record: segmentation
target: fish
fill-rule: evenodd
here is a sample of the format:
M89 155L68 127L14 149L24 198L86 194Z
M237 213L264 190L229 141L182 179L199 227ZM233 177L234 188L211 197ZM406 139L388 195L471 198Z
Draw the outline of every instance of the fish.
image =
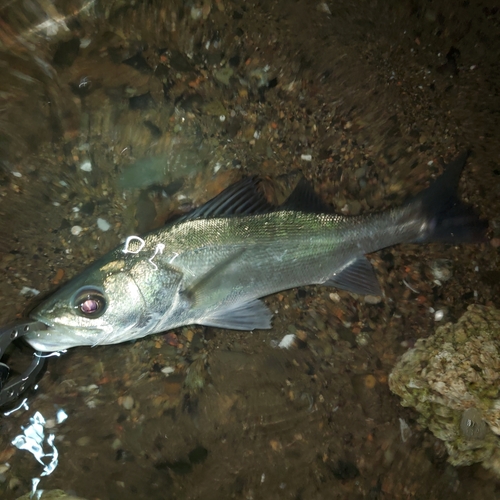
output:
M238 330L271 329L272 314L262 298L281 291L308 285L331 286L357 294L383 295L374 269L366 255L397 244L435 242L454 243L478 243L486 241L487 221L480 219L471 207L457 199L457 187L468 155L466 151L446 166L443 173L425 189L398 207L357 216L340 215L321 199L306 180L302 179L286 200L279 207L270 204L259 189L259 178L248 177L228 187L213 199L176 220L143 236L133 235L51 295L28 315L48 327L42 331L31 331L24 338L35 349L42 352L59 351L74 347L117 344L191 324Z

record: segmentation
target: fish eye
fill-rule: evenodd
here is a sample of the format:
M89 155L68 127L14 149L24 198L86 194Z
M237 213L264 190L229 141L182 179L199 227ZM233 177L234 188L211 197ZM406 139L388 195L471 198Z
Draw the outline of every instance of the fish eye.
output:
M73 305L80 315L90 318L96 318L101 316L105 312L107 303L104 294L100 289L86 287L79 290L75 295L73 301Z

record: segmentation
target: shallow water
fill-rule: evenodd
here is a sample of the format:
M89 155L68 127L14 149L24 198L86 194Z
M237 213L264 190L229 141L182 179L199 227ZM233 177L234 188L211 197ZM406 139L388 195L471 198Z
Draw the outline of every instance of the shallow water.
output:
M330 3L305 1L220 2L121 3L39 3L39 11L19 2L0 4L0 245L2 324L22 315L39 298L20 294L24 286L47 294L128 236L161 226L165 220L203 202L243 175L269 177L269 195L282 196L300 171L311 180L320 196L344 213L358 214L397 204L440 171L440 162L469 147L473 152L462 177L460 193L490 224L493 239L500 237L499 169L498 165L500 13L493 2L446 3L351 1ZM73 349L60 358L51 358L36 392L29 395L29 408L0 419L0 467L0 497L11 500L31 490L33 477L40 477L43 468L30 453L9 445L37 410L49 421L60 457L54 473L42 478L38 489L62 489L88 499L281 498L497 498L500 480L479 465L457 468L447 464L444 445L416 422L416 412L402 407L387 386L387 377L399 356L419 338L432 334L436 326L434 311L443 311L443 321L456 321L471 303L499 305L498 248L491 244L455 247L435 244L397 246L371 256L385 294L379 302L321 286L283 292L265 300L276 313L272 330L247 333L192 326L124 345ZM452 278L436 286L430 270L438 258L451 261ZM298 339L288 351L275 346L290 332ZM53 421L61 407L69 417L59 425ZM39 26L56 17L58 29ZM400 418L409 426L402 440Z

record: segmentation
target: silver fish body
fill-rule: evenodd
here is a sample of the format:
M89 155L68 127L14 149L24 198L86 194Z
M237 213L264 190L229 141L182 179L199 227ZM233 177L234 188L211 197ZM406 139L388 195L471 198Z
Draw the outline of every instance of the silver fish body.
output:
M132 236L50 297L31 313L31 317L48 325L47 331L30 333L26 339L36 350L51 351L82 345L115 344L189 324L197 324L244 330L270 328L272 315L260 298L290 288L312 284L325 284L363 294L381 294L373 268L364 255L403 242L437 240L476 242L484 237L484 224L466 207L457 201L454 190L466 157L461 157L450 165L443 176L413 200L400 207L376 214L354 217L346 217L324 211L322 205L303 183L281 207L269 207L256 188L256 182L249 178L230 187L191 215L142 237Z

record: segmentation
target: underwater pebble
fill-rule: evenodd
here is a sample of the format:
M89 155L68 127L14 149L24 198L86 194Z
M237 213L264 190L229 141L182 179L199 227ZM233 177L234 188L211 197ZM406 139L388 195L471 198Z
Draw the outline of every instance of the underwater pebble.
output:
M116 438L111 445L112 449L117 450L121 448L122 447L122 443L120 439L118 438Z
M302 154L301 157L302 160L310 162L311 160L312 162L312 155L308 154Z
M451 278L453 274L452 265L452 261L448 259L437 259L429 264L429 267L433 276L435 280L443 281L447 281Z
M320 2L316 7L319 12L322 12L326 14L330 14L331 16L331 11L327 3L325 2Z
M175 372L175 368L167 366L161 369L161 372L167 376Z
M22 174L21 173L17 171L13 171L12 174L13 175L16 177L20 178L21 176L22 178Z
M80 437L76 442L77 445L82 447L87 446L90 442L90 437L86 436L82 436L84 437Z
M92 166L90 161L85 161L80 165L80 169L83 171L87 172L91 172L92 170Z
M111 224L106 221L105 219L99 218L97 220L97 225L100 230L106 232L104 231L108 231L111 228Z
M442 320L444 316L444 311L442 310L436 310L434 314L434 320L437 322Z
M382 301L382 297L380 296L366 295L364 298L365 303L367 304L374 305L378 304Z
M295 335L293 334L288 334L283 337L281 341L279 342L278 347L284 349L289 349L293 344L295 339Z
M125 409L130 410L133 408L134 404L134 400L132 396L129 395L124 397L123 396L122 405Z
M371 374L369 374L365 376L364 380L364 384L368 389L372 389L375 387L376 383L376 377Z
M20 487L22 483L21 482L17 477L12 477L9 482L9 484L8 486L11 491Z
M228 86L230 85L230 79L233 75L234 74L234 70L230 68L226 67L228 68L222 68L219 70L215 72L214 76L216 80L225 85Z
M411 430L409 426L405 420L401 418L399 418L400 428L401 438L403 442L406 442L411 435Z
M32 295L36 296L37 295L41 292L40 291L36 289L24 286L19 293L24 296L27 295Z
M56 420L51 418L46 420L45 427L47 429L51 429L55 427L56 425Z
M370 338L369 334L365 332L362 332L357 335L356 336L355 338L357 345L363 347L369 344L370 340Z
M77 236L82 232L83 228L80 226L76 225L71 228L71 234L75 236Z

